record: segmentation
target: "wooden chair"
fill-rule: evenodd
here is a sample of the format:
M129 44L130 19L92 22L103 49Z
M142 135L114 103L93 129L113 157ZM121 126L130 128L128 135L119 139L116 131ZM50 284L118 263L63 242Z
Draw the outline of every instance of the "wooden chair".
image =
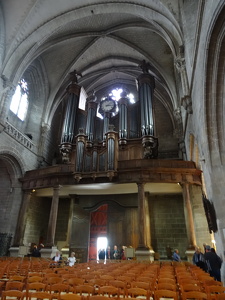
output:
M144 276L138 276L135 280L135 281L148 282L149 282L152 277Z
M203 300L206 299L206 300L208 299L208 295L205 293L198 291L187 291L189 292L185 292L180 296L182 296L182 300L193 299Z
M82 296L75 294L60 294L58 299L61 300L82 300Z
M225 300L225 293L221 293L223 294L218 294L217 299L218 300Z
M45 278L47 279L43 282L46 284L46 290L50 290L52 285L60 283L62 283L62 278L60 277L52 277L48 278Z
M202 287L200 285L192 284L182 284L184 285L180 285L180 289L181 293L191 291L202 291Z
M37 282L31 282L33 283L28 283L26 286L27 291L45 291L46 289L46 285L45 283Z
M52 294L52 298L57 298L58 300L59 295L62 293L69 293L69 286L70 285L61 283L58 283L51 285L50 290L50 294Z
M95 288L94 286L85 284L86 285L79 285L75 287L75 290L77 294L79 293L81 295L90 296L95 294Z
M150 290L151 285L150 284L152 283L148 282L136 281L132 281L131 284L131 288L135 287L142 288L148 290Z
M23 291L25 284L23 282L15 281L8 281L6 284L5 289L6 291L11 290L16 290Z
M158 284L161 283L163 283L176 284L176 280L175 279L167 278L158 278Z
M217 300L218 294L222 294L225 293L225 287L218 285L214 285L216 286L207 286L206 291L206 292L211 300L213 300L211 299Z
M36 276L43 277L43 273L41 272L28 272L27 277L31 277Z
M202 286L206 293L208 288L210 286L217 286L215 285L220 286L224 285L222 283L222 282L214 280L213 278L206 280L202 282L201 281Z
M27 298L28 300L41 299L47 299L51 300L52 299L52 295L50 293L46 292L35 292L31 293L28 293L28 298Z
M136 287L131 288L127 289L127 297L129 297L129 296L133 298L135 298L140 296L144 297L143 296L147 299L149 299L149 291L145 289Z
M177 291L177 286L176 284L166 283L158 283L155 288L158 290L166 290Z
M162 298L168 298L176 300L178 300L178 296L177 292L169 290L155 290L154 295L154 299L156 300L160 300Z
M39 282L34 282L32 283L28 283L26 286L26 294L28 300L28 297L29 293L33 292L46 291L46 284Z
M114 286L106 285L107 286L103 286L99 287L98 292L98 294L103 296L114 297L116 295L117 298L121 297L120 296L120 292L118 288Z
M43 282L44 278L41 276L31 276L27 278L27 283L39 282Z
M82 285L86 282L85 281L83 278L79 278L75 277L76 278L72 278L68 279L68 284L71 292L74 292L76 290L76 286L81 285Z
M108 282L114 279L114 276L108 275L101 275L100 278L101 279L105 281L106 283L107 285L108 283Z
M9 277L9 281L15 281L24 282L26 278L25 276L15 275L13 275Z
M91 300L109 300L109 297L100 295L92 295L94 296L90 296L86 299ZM130 297L129 300L131 300ZM110 299L112 299L111 297Z
M126 296L127 284L126 282L118 280L111 280L110 282L109 280L109 285L114 286L119 289L120 295L122 295L124 297Z
M25 293L21 291L15 290L6 290L8 291L3 291L2 294L2 298L0 299L4 300L9 299L23 300L25 296Z
M180 278L182 279L178 279L177 282L179 286L188 284L197 285L201 285L199 284L201 283L194 278L189 279L191 278Z

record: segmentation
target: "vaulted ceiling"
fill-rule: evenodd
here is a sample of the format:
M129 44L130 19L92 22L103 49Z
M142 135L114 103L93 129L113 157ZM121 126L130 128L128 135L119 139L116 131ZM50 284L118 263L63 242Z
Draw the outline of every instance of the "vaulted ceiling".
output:
M114 86L120 86L127 87L133 94L137 93L136 86L136 79L141 72L140 63L144 60L150 63L150 73L155 76L156 84L155 95L170 112L179 107L179 98L177 84L177 77L174 66L174 61L183 43L180 25L179 1L169 1L165 0L159 1L142 0L136 1L101 1L92 0L86 1L82 0L72 1L67 0L61 1L50 0L46 1L35 0L0 1L4 14L5 35L4 37L7 47L3 64L3 76L15 84L29 65L39 61L43 68L45 75L48 80L48 102L50 107L59 100L70 80L69 73L75 70L83 75L78 81L85 89L87 93L95 92L99 99L104 95Z

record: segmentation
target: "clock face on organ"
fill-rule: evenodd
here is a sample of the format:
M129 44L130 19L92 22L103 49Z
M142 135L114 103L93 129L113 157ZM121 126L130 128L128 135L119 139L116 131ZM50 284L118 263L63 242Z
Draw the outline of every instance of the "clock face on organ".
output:
M114 100L110 99L107 99L100 102L100 109L104 112L111 112L115 110L116 104Z

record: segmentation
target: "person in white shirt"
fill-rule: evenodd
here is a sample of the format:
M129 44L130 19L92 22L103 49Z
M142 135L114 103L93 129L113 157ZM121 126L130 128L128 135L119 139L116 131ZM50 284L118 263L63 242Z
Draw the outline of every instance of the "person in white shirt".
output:
M67 261L69 266L72 266L70 267L74 266L74 265L76 261L75 252L72 252L70 258L69 256Z

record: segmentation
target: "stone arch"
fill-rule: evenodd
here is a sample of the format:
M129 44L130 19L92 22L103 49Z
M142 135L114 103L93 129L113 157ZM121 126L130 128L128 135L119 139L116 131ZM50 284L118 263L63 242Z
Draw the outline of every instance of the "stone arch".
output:
M1 186L1 208L4 213L4 218L2 217L0 221L0 226L1 230L0 231L12 234L14 236L16 229L17 220L22 200L22 183L18 180L22 177L23 171L23 165L17 156L13 154L8 151L0 151L0 164Z
M213 24L212 29L209 35L208 48L208 53L206 70L205 93L206 97L205 114L206 118L209 153L212 165L225 164L225 144L224 140L225 132L224 130L225 126L225 121L224 117L225 111L224 105L225 99L225 89L224 91L225 74L225 6L220 12Z

